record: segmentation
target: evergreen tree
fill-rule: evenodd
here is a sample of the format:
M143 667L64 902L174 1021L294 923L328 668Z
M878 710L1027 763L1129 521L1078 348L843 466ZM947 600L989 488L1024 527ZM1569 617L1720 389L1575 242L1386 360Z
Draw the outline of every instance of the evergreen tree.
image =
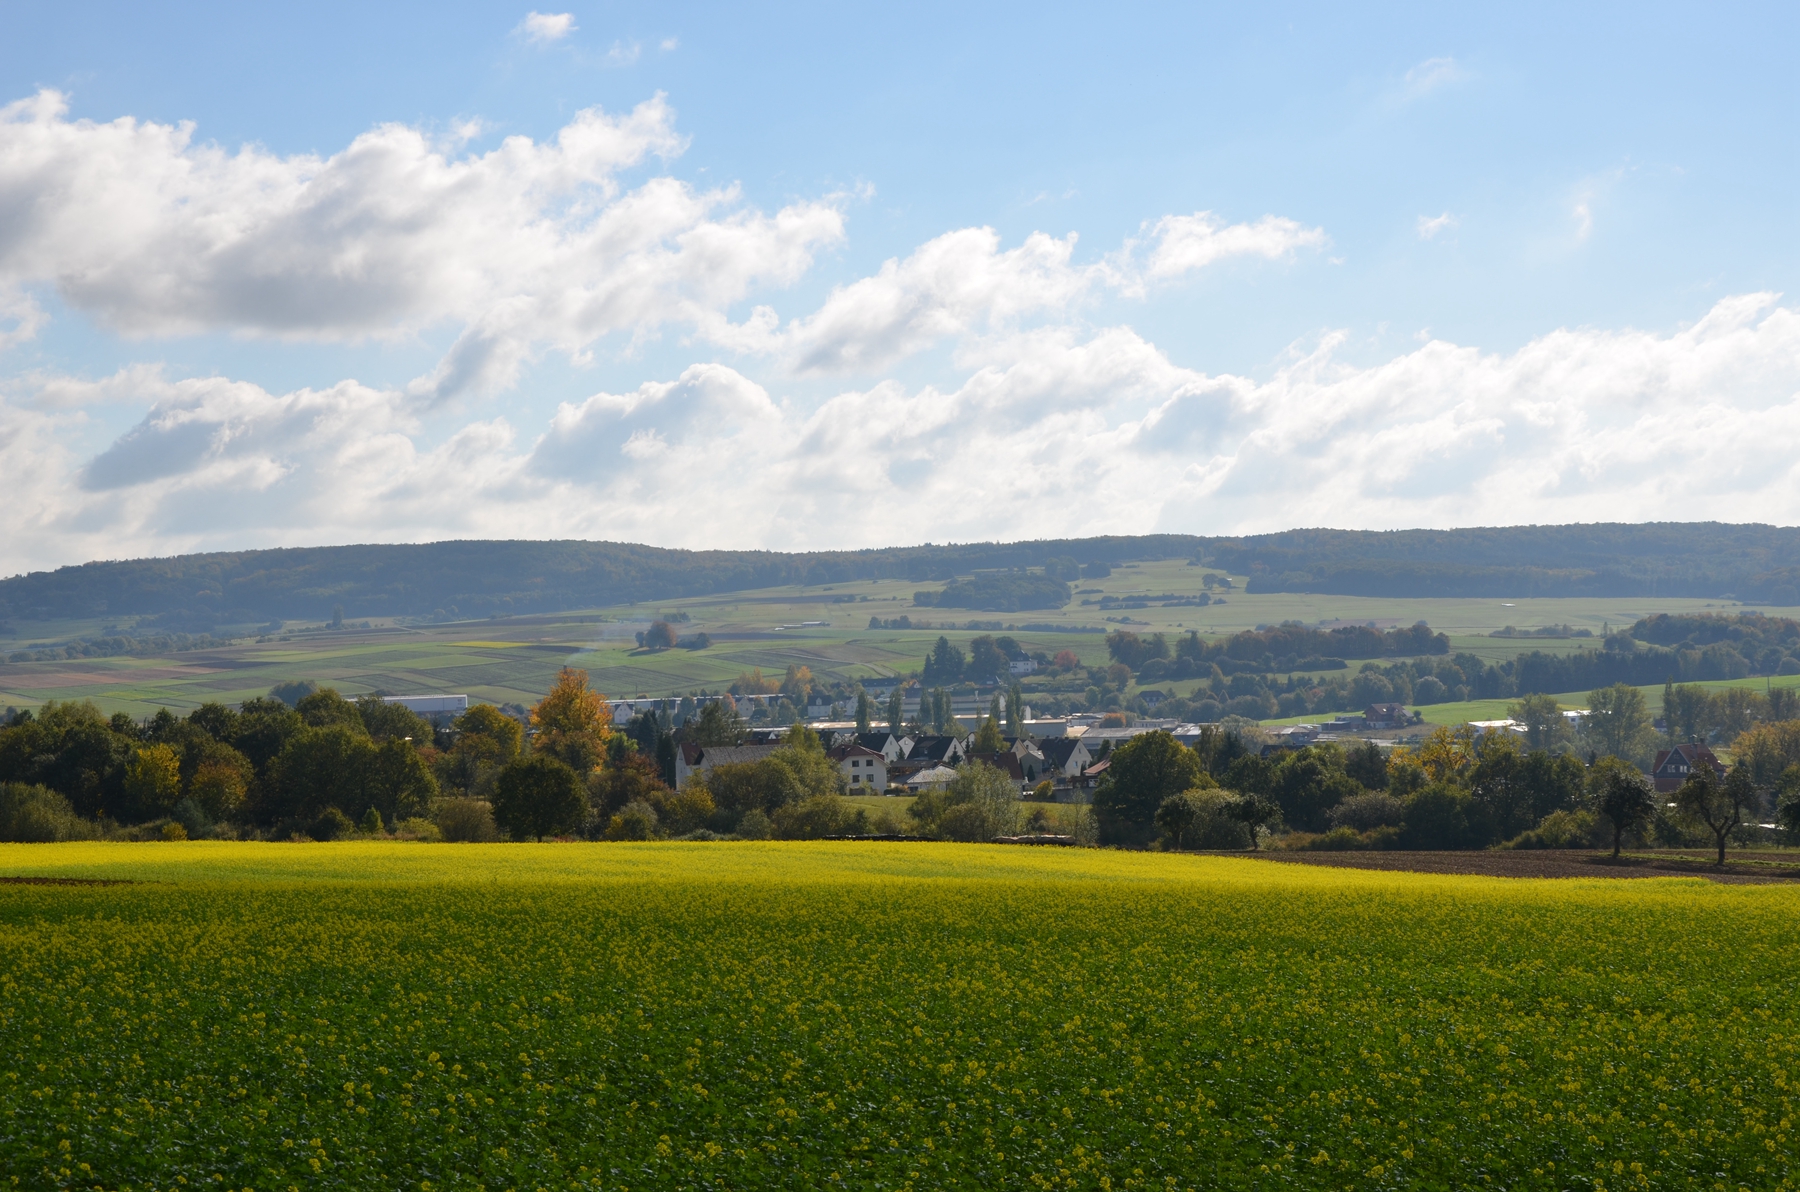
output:
M903 696L900 688L897 684L889 698L887 709L887 719L890 732L898 737L903 730Z
M859 689L857 697L856 715L857 733L867 733L871 731L871 702L866 692Z

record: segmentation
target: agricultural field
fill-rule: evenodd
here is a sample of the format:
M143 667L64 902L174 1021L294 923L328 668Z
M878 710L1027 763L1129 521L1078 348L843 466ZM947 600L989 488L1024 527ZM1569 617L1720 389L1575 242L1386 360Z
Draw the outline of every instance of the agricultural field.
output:
M753 667L778 676L791 664L805 665L823 680L884 677L916 670L940 632L964 646L980 629L868 629L871 615L887 621L903 615L938 626L978 621L1008 625L1027 650L1072 651L1086 664L1106 662L1103 628L1218 636L1285 620L1410 624L1421 619L1451 636L1454 649L1498 660L1532 648L1556 652L1597 647L1598 639L1503 639L1486 636L1508 624L1524 628L1560 624L1594 630L1625 625L1648 613L1743 608L1732 602L1657 599L1399 600L1281 594L1246 595L1239 589L1208 606L1102 611L1095 602L1106 596L1198 594L1207 569L1167 561L1126 564L1106 579L1078 581L1073 601L1061 611L1001 614L913 607L913 590L937 585L892 581L766 589L639 605L446 624L370 623L367 629L294 624L270 635L250 634L225 647L146 657L109 657L0 664L0 706L33 707L49 699L91 699L104 711L145 715L162 706L183 712L209 700L236 702L290 679L311 679L352 694L378 689L397 694L463 693L493 703L533 703L565 664L587 669L596 688L614 697L720 690ZM98 622L19 622L0 648L10 654L120 628ZM678 614L682 634L708 633L709 649L637 650L634 636L655 618ZM1063 626L1086 633L1017 628L1026 625ZM1157 686L1189 695L1192 681Z
M0 845L0 876L124 882L106 885L0 883L0 1181L33 1188L1359 1188L1792 1188L1800 892L1683 879L1529 881L1330 869L1221 857L921 844L437 845Z
M1507 709L1516 699L1502 699L1463 701L1421 706L1417 709L1427 725L1458 725L1470 722L1503 719L1507 717ZM1739 687L1759 693L1776 689L1800 689L1800 675L1755 677L1731 680L1710 680L1691 684L1711 690ZM1654 716L1661 715L1663 708L1663 684L1637 687L1644 698L1647 711ZM1572 710L1588 708L1590 691L1561 692L1554 695L1562 707ZM1297 716L1263 722L1272 725L1320 722L1320 716Z

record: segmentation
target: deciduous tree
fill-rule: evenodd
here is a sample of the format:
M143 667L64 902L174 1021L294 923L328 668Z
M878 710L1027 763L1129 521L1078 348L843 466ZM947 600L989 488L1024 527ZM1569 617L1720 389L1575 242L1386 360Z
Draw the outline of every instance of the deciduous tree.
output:
M1595 807L1613 828L1613 858L1620 856L1623 837L1649 821L1655 810L1655 801L1650 783L1633 767L1616 759L1608 759L1611 763L1596 768L1597 785Z
M1584 722L1584 731L1590 746L1601 756L1617 756L1642 767L1650 761L1655 739L1650 718L1641 690L1623 683L1589 692L1590 711Z
M1745 815L1755 810L1760 804L1760 796L1748 769L1741 765L1733 768L1722 782L1718 779L1711 766L1702 764L1696 767L1676 793L1675 801L1678 811L1691 821L1707 828L1715 837L1718 865L1724 865L1729 833L1743 823Z
M541 753L508 765L496 779L493 810L496 823L518 840L528 837L540 840L545 836L573 832L581 826L587 812L587 799L577 772L555 755Z
M1112 753L1108 773L1094 796L1094 813L1099 819L1103 836L1110 842L1139 843L1153 831L1155 813L1166 798L1193 788L1214 785L1195 754L1164 730L1137 735Z
M602 695L589 689L587 673L582 670L563 668L551 690L531 711L531 720L535 733L531 744L535 753L555 758L578 773L585 774L598 766L604 756L611 729L610 709Z

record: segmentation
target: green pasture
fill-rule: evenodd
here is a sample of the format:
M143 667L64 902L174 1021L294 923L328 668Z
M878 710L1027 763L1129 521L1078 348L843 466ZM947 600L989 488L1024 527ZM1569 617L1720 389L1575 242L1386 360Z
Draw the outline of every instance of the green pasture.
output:
M1598 646L1598 639L1491 639L1489 632L1509 624L1522 628L1565 623L1598 631L1654 612L1741 608L1725 602L1669 600L1402 600L1281 594L1245 595L1240 587L1208 606L1103 611L1093 602L1104 596L1197 595L1207 570L1176 561L1126 564L1104 580L1083 580L1065 609L1006 614L914 607L913 590L934 585L887 581L741 591L660 603L427 626L377 622L368 630L292 625L269 641L247 636L224 648L144 658L123 657L0 664L0 705L36 706L50 699L92 699L105 711L144 715L163 705L181 711L211 700L233 702L265 693L277 682L307 678L352 694L380 689L396 694L460 693L495 703L536 701L563 665L584 668L596 688L613 697L660 696L723 688L754 667L777 678L791 665L805 665L820 679L865 680L916 671L940 633L962 646L981 630L939 628L949 623L1054 624L1214 637L1285 620L1408 624L1421 619L1451 636L1454 649L1497 660L1531 649L1559 652ZM1107 661L1102 634L1014 629L1010 631L1029 651L1071 651L1086 665ZM93 622L19 622L0 648L8 652L101 633L117 626ZM633 635L656 618L680 613L691 618L678 626L682 634L708 633L714 644L707 650L639 651ZM871 615L887 620L903 615L931 626L906 630L868 629ZM1189 694L1192 681L1156 686Z
M1458 725L1470 722L1506 719L1508 706L1517 701L1515 697L1507 699L1465 701L1415 706L1427 725ZM1691 685L1709 689L1744 688L1759 692L1774 689L1800 689L1800 675L1699 682ZM1571 711L1588 708L1590 691L1553 693L1560 706ZM1661 714L1663 705L1663 684L1656 684L1637 688L1643 694L1647 708L1653 716ZM1330 719L1329 715L1291 717L1261 722L1270 725L1317 723Z
M571 845L281 844L0 845L0 876L104 880L115 885L0 883L0 1186L39 1189L970 1189L1782 1189L1794 1187L1800 893L1783 886L1726 886L1695 879L1538 881L1366 872L1229 857L943 844L744 843Z

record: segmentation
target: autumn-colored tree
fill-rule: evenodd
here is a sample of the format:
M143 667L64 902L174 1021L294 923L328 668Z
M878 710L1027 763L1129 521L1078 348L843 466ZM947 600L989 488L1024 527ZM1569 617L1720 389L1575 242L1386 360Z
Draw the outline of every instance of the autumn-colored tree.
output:
M1396 767L1410 762L1422 768L1431 782L1454 781L1461 777L1476 763L1475 730L1466 724L1453 729L1440 725L1415 749L1408 751L1403 747L1395 749L1389 756L1390 775Z
M748 673L741 673L728 690L734 695L758 695L775 693L780 686L776 681L765 678L758 666Z
M814 677L809 667L802 665L789 665L779 688L780 693L794 702L797 706L802 705L815 684Z
M154 815L171 809L179 798L180 788L179 757L167 744L153 744L136 750L125 770L124 781L125 792L143 812Z
M564 667L548 694L530 711L534 733L532 748L537 754L556 758L580 775L590 772L600 765L612 733L610 709L602 694L589 689L586 671Z

